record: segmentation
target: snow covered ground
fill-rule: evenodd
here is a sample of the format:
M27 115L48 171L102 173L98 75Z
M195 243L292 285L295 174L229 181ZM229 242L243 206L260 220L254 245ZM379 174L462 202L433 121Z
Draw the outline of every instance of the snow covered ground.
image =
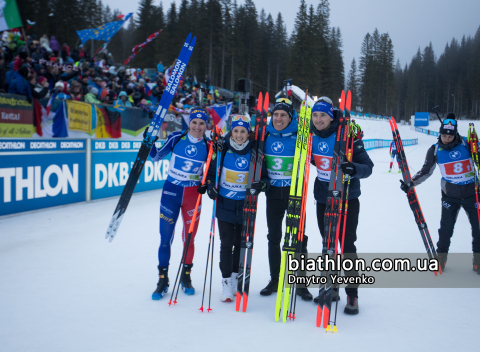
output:
M167 299L152 302L151 295L157 283L158 217L160 190L134 195L116 239L110 244L104 239L105 231L116 204L117 198L50 209L0 218L0 350L5 352L22 351L248 351L282 351L287 349L320 350L330 347L360 351L446 351L459 350L472 351L478 349L478 289L359 289L360 315L348 316L343 313L346 297L342 289L338 317L338 334L326 334L324 329L315 327L315 305L311 302L297 301L297 320L286 324L274 322L275 295L263 297L258 294L269 280L266 236L265 201L262 195L259 203L248 313L237 313L233 304L221 303L221 276L218 266L219 237L216 238L212 300L212 313L199 313L205 266L212 202L205 196L199 232L196 239L196 251L192 276L197 293L193 296L186 296L180 291L177 305L169 308ZM424 247L405 196L399 189L400 174L386 174L390 159L387 148L368 151L375 164L373 176L362 181L361 207L357 246L359 252L424 252ZM418 188L417 192L434 242L438 239L437 231L440 220L440 173L437 167L433 176ZM399 126L403 138L419 138L419 145L405 148L412 171L419 171L428 148L437 138L409 130L409 126ZM451 247L452 252L471 252L471 229L465 213L460 211ZM321 241L317 227L313 195L309 191L307 213L307 230L310 252L321 251ZM365 132L365 138L392 138L388 123L358 120ZM181 255L181 225L178 224L172 251L170 278L172 285ZM465 267L472 275L472 280L480 279L469 267ZM310 184L312 188L315 172L312 168Z

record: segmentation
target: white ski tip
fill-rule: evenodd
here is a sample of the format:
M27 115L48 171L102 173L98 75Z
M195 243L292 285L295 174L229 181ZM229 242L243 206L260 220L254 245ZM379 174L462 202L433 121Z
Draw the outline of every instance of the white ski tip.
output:
M117 217L119 213L120 212L116 212L113 216L108 228L107 231L105 238L109 240L109 242L112 242L117 232L123 218L124 214L123 214L119 217Z

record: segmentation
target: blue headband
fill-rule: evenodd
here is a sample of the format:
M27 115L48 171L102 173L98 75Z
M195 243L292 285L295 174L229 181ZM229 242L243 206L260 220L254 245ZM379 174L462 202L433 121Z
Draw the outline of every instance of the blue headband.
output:
M246 121L237 120L232 122L232 131L235 127L239 126L244 128L247 129L248 133L250 133L250 123L244 122Z
M190 124L192 120L198 118L204 120L207 124L208 122L208 116L204 109L195 109L190 112L189 121Z
M322 101L318 102L312 107L312 113L318 111L323 112L329 115L332 119L334 118L332 105Z

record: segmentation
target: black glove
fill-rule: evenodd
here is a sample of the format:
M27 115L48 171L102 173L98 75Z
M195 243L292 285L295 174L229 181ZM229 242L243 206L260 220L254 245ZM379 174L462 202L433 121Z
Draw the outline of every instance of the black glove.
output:
M147 133L147 132L150 126L147 126L145 130L144 129L143 137L145 140ZM155 138L154 143L159 139L158 134Z
M349 174L347 175L353 176L356 172L356 168L354 164L350 162L346 161L348 162L344 162L341 164L341 168L344 174Z
M204 194L206 193L207 189L207 184L203 184L205 185L199 185L197 189L197 191L198 193L203 195Z
M407 195L409 191L409 184L406 183L402 180L400 180L401 186L400 185L401 190L405 192Z
M218 192L216 188L210 188L212 189L208 189L207 194L208 195L210 199L214 200L217 199L218 195Z
M256 182L252 182L250 191L251 195L257 196L261 192L266 190L266 183L263 181L254 181Z

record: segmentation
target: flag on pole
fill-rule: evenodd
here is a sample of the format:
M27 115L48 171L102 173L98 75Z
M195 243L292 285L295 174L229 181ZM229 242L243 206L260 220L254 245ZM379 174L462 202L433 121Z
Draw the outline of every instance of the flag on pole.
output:
M131 17L132 13L129 13L124 20L116 21L107 23L97 28L92 29L88 29L76 31L81 40L82 45L86 43L89 39L99 40L103 40L109 42L110 40L123 25L127 20Z
M55 100L56 94L56 90L54 90L54 91L51 98L50 99L47 104L46 111L46 115L48 116L50 114L51 106L52 105L54 100Z
M153 40L159 35L162 30L159 31L152 34L147 38L146 42L136 45L132 50L132 54L124 63L124 65L128 64L147 44Z
M0 32L3 31L15 28L18 28L23 26L19 13L17 5L15 0L0 0Z
M214 124L218 126L221 129L223 129L231 111L233 103L228 103L227 105L221 106L213 106L209 108L208 109L209 113L213 120Z

